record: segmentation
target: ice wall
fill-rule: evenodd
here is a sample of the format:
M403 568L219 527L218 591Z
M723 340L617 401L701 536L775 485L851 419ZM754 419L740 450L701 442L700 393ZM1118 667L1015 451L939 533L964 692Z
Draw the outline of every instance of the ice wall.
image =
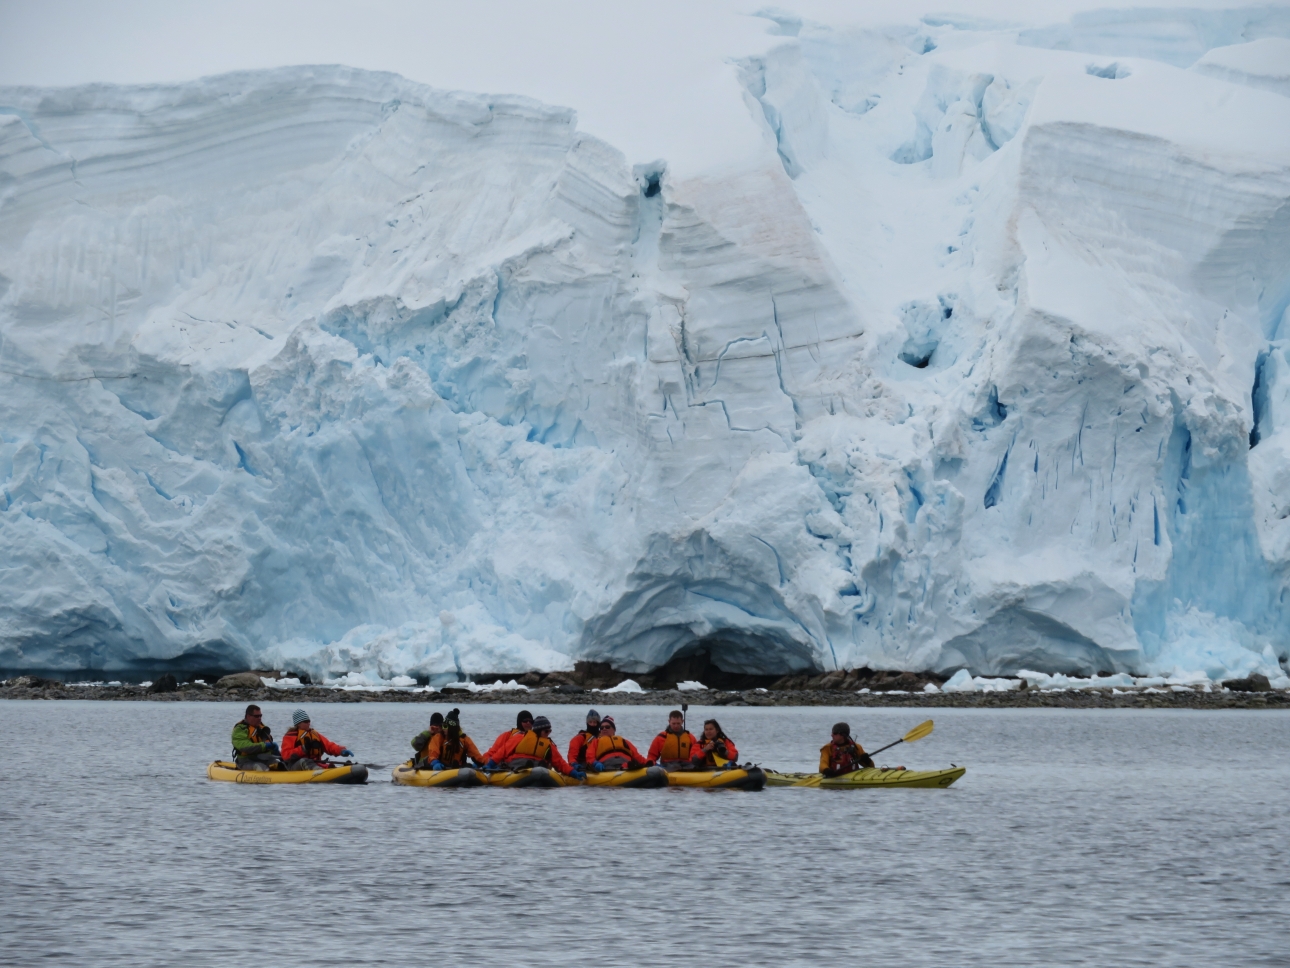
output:
M1290 31L1266 10L1197 34L1201 48L1116 47L1114 23L1078 53L1082 27L1006 29L930 18L915 24L843 29L779 13L766 18L782 43L727 67L763 146L738 165L676 175L664 159L632 158L578 130L575 113L522 98L439 92L394 76L334 68L290 68L165 86L0 90L0 550L10 593L0 605L0 668L288 666L312 672L434 675L563 668L584 657L638 672L700 648L731 672L846 667L1074 672L1283 673L1290 559L1290 331L1290 98L1188 65L1211 47Z

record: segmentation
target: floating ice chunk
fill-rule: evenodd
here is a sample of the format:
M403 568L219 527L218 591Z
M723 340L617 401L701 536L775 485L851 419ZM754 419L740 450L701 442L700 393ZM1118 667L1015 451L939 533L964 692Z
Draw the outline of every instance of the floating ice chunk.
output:
M968 692L976 691L972 675L965 669L959 669L941 688L942 691L947 693Z
M707 690L709 687L698 681L694 680L687 680L676 684L679 691L690 691Z
M867 687L857 690L857 694L863 695L871 693L871 689Z
M154 683L150 680L139 683L142 688L150 688Z
M607 693L643 693L646 691L635 681L631 679L626 679L615 686L610 688L593 690L595 691Z
M398 688L414 687L418 684L415 678L404 675L396 675L390 681L390 685Z
M926 693L940 693L940 688L936 684L928 682L924 687L923 691Z

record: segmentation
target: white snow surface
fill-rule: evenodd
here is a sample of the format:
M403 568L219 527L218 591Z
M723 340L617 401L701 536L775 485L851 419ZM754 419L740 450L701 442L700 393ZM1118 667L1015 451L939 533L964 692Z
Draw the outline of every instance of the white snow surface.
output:
M813 4L764 12L694 46L665 100L691 99L713 118L650 140L663 112L625 147L602 138L631 121L582 130L576 110L523 96L445 91L393 74L343 67L286 67L165 84L0 88L0 549L8 591L0 607L0 669L281 668L354 689L564 668L586 658L638 673L700 648L735 673L844 668L967 670L954 689L1014 674L1155 676L1168 687L1259 672L1281 682L1290 644L1290 104L1273 69L1290 36L1290 7L1078 9L1063 23L1020 22L1033 8L1010 5L1008 18Z

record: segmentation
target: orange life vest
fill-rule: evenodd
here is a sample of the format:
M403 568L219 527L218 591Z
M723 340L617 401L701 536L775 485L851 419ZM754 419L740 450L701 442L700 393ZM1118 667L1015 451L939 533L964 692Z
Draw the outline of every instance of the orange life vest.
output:
M447 769L457 769L467 766L467 752L465 746L466 734L458 732L454 740L446 731L439 736L439 747L436 755L429 758L438 759ZM427 745L427 752L431 752L432 738L431 743Z
M693 736L687 731L679 735L665 730L660 736L665 737L658 757L659 763L688 763L691 757Z
M312 728L304 732L296 730L296 740L297 746L304 758L316 761L321 760L326 752L320 735Z
M536 730L528 730L510 753L508 763L514 765L528 764L529 765L547 763L551 757L550 753L552 746L550 738L538 736Z
M591 762L597 762L605 766L617 768L624 768L632 762L632 755L624 739L616 735L612 737L603 735L598 737L594 753L591 758Z
M574 760L574 765L580 764L585 766L588 762L588 754L591 747L598 738L598 731L585 729L576 734L583 737L583 743L579 750L577 757Z

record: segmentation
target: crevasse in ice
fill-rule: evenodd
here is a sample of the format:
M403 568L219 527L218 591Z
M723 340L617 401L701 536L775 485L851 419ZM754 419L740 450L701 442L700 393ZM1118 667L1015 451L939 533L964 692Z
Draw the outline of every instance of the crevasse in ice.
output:
M439 92L395 76L338 68L290 68L162 86L0 90L0 535L6 594L0 602L0 668L284 667L329 676L460 675L565 668L585 657L638 673L700 648L730 672L861 666L1013 673L1284 674L1290 536L1290 102L1267 54L1290 35L1290 17L1263 8L1192 29L1196 50L1121 17L1025 31L935 18L886 30L844 29L768 14L781 42L728 68L763 146L737 166L673 173L666 159L631 158L579 129L574 111L522 98Z

